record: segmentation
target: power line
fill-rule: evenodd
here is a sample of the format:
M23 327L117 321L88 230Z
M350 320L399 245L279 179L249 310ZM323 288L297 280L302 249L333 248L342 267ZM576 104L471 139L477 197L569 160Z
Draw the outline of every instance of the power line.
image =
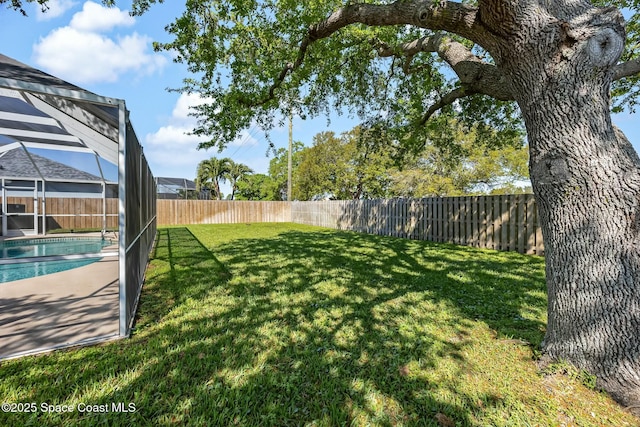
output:
M228 157L233 158L242 147L246 148L245 144L252 138L256 140L257 140L253 134L257 127L257 124L254 124L245 135L236 149L236 150Z

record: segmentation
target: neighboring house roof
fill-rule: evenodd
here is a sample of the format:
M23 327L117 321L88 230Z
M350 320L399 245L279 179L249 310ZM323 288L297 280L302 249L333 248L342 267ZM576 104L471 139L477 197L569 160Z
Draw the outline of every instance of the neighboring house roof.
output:
M94 175L53 160L31 153L27 154L24 149L18 148L0 154L0 177L34 179L43 179L53 181L82 180L80 181L103 181L100 177ZM33 163L37 164L37 170L36 168Z
M155 177L155 179L157 190L157 197L163 199L174 199L191 197L195 194L199 199L209 199L208 191L204 188L199 191L194 181L184 178L162 177Z
M159 186L173 187L177 187L181 189L196 190L196 185L194 181L188 179L182 178L158 177L156 177L156 185Z

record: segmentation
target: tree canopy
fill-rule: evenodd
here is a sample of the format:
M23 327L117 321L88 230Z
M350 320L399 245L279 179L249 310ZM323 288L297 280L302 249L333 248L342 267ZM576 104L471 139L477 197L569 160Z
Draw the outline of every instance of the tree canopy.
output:
M221 200L223 195L221 194L220 183L226 181L230 169L231 159L227 158L217 158L213 157L209 159L201 161L198 165L196 173L196 184L198 191L205 189L209 190L211 199Z
M339 137L332 132L321 132L314 137L313 146L302 151L301 155L302 159L295 173L293 199L310 200L319 197L329 197L342 200L366 198L380 198L387 195L388 179L386 169L392 165L389 147L382 150L370 150L358 143L359 128L344 134Z
M426 140L422 149L415 153L404 153L395 141L386 141L383 136L358 127L339 136L332 132L323 132L315 136L313 146L301 150L299 166L294 170L293 189L294 199L303 200L326 197L341 199L452 196L494 193L523 192L521 181L528 180L528 154L526 145L518 144L495 148L479 143L475 131L465 132L457 122L452 121L446 125L452 128L446 131L455 141L448 145L439 144L432 137Z
M269 175L257 173L249 175L237 183L237 193L235 197L236 200L256 200L267 201L280 200L276 194L276 185L273 179Z
M228 164L228 168L226 172L226 177L230 183L231 187L230 199L234 200L236 192L238 189L238 184L249 175L253 174L253 170L246 165L229 159Z
M233 201L238 190L238 185L249 176L253 174L253 170L244 164L236 162L227 157L223 158L213 157L202 161L198 164L196 172L196 184L198 191L205 189L209 191L211 198L220 200L224 197L221 191L220 184L228 181L231 186L231 193L227 196Z
M215 100L214 105L203 105L198 109L203 120L195 132L212 138L202 146L223 145L254 122L268 130L277 123L279 109L285 118L292 108L303 108L306 115L328 114L347 106L350 112L364 120L383 121L389 129L400 129L407 144L423 138L421 131L430 126L429 118L440 111L455 115L466 123L484 125L503 131L506 135L523 131L521 123L511 88L487 51L486 29L475 23L466 29L465 22L472 22L478 7L466 3L419 1L348 3L329 1L313 2L270 0L255 2L232 0L226 2L190 1L185 12L166 28L175 37L172 42L156 45L156 49L176 52L176 60L187 64L194 77L186 78L183 90L199 92ZM638 94L638 22L637 5L631 1L603 2L628 10L627 32L629 36L622 63L616 68L615 109L634 105Z
M211 138L200 147L222 147L255 122L267 131L277 125L295 109L311 117L344 110L362 120L380 122L389 130L397 129L406 146L420 145L426 130L438 124L427 119L444 112L470 125L476 125L479 136L483 135L483 126L503 133L499 141L508 141L508 136L521 137L523 127L510 85L488 50L492 47L487 27L474 17L484 7L492 11L489 0L475 4L426 0L378 1L357 3L322 0L310 4L304 1L266 0L258 2L244 0L216 1L188 1L184 13L166 26L174 41L155 44L155 49L174 52L176 61L186 63L192 75L184 79L183 91L199 93L215 102L196 107L202 121L193 133ZM639 4L634 0L595 0L596 5L616 7L625 10L627 39L620 63L615 67L612 110L634 109L639 94L640 50L640 23ZM26 4L36 3L46 10L48 0L0 0L10 8L23 12ZM138 16L162 0L132 0L131 13ZM116 5L117 0L102 0L104 5Z
M268 183L275 187L271 190L266 192L274 197L268 200L286 200L288 180L288 150L285 148L279 148L272 151L274 156L269 163L268 175L273 179ZM301 160L301 151L305 148L301 141L293 141L292 146L292 170L296 172Z

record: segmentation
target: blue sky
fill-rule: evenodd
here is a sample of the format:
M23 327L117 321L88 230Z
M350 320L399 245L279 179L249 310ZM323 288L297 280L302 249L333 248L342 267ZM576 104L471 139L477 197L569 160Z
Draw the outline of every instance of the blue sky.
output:
M194 178L199 161L212 157L231 157L234 161L246 164L256 172L266 173L270 159L266 156L268 144L260 130L252 127L220 154L217 149L197 150L199 138L186 134L195 124L194 118L189 116L189 106L201 102L196 95L187 96L165 90L180 87L183 78L187 76L186 66L173 62L169 54L153 52L152 41L169 41L163 28L182 12L185 3L170 1L155 6L142 17L130 17L127 11L130 2L118 2L120 8L105 8L100 2L61 0L51 0L49 12L42 15L36 5L29 6L27 19L18 13L0 10L0 37L3 41L1 53L98 94L125 100L134 128L155 176ZM314 134L328 129L325 116L312 120L294 119L294 139L310 146ZM331 129L340 134L356 125L355 121L342 117L332 119ZM277 147L286 147L288 143L288 126L271 132L272 140Z
M259 129L251 128L219 154L216 150L197 150L198 138L186 134L194 125L194 119L188 115L190 105L201 102L198 97L169 92L165 89L179 87L187 72L184 66L173 62L169 54L153 52L152 41L169 41L163 28L180 14L184 6L183 2L171 0L153 7L142 17L130 17L127 11L131 1L120 1L117 8L106 8L98 2L66 0L50 0L50 10L45 14L40 13L37 6L30 4L29 17L25 18L18 13L0 10L0 38L3 42L0 52L35 68L40 69L100 95L125 99L133 125L155 176L194 178L198 162L209 157L230 157L235 161L246 164L259 173L266 173L270 159L266 157L267 143ZM350 129L358 123L346 117L333 117L328 127L326 117L303 120L294 117L294 139L311 146L313 136L321 131L330 130L340 133ZM637 114L624 113L614 116L614 121L634 144L636 151L640 151L640 127L636 124ZM287 147L288 128L272 130L272 139L277 147Z

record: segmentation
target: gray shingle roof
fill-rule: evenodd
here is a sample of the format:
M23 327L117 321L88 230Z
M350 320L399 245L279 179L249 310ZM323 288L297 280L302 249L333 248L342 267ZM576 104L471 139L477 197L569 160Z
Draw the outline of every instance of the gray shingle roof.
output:
M0 177L35 179L40 179L40 176L24 149L19 148L8 151L0 156ZM94 175L44 157L31 153L31 156L46 180L57 181L55 180L62 180L102 181L100 177Z
M157 186L163 186L184 188L192 190L196 190L196 185L194 181L187 179L183 178L161 177L155 177Z

